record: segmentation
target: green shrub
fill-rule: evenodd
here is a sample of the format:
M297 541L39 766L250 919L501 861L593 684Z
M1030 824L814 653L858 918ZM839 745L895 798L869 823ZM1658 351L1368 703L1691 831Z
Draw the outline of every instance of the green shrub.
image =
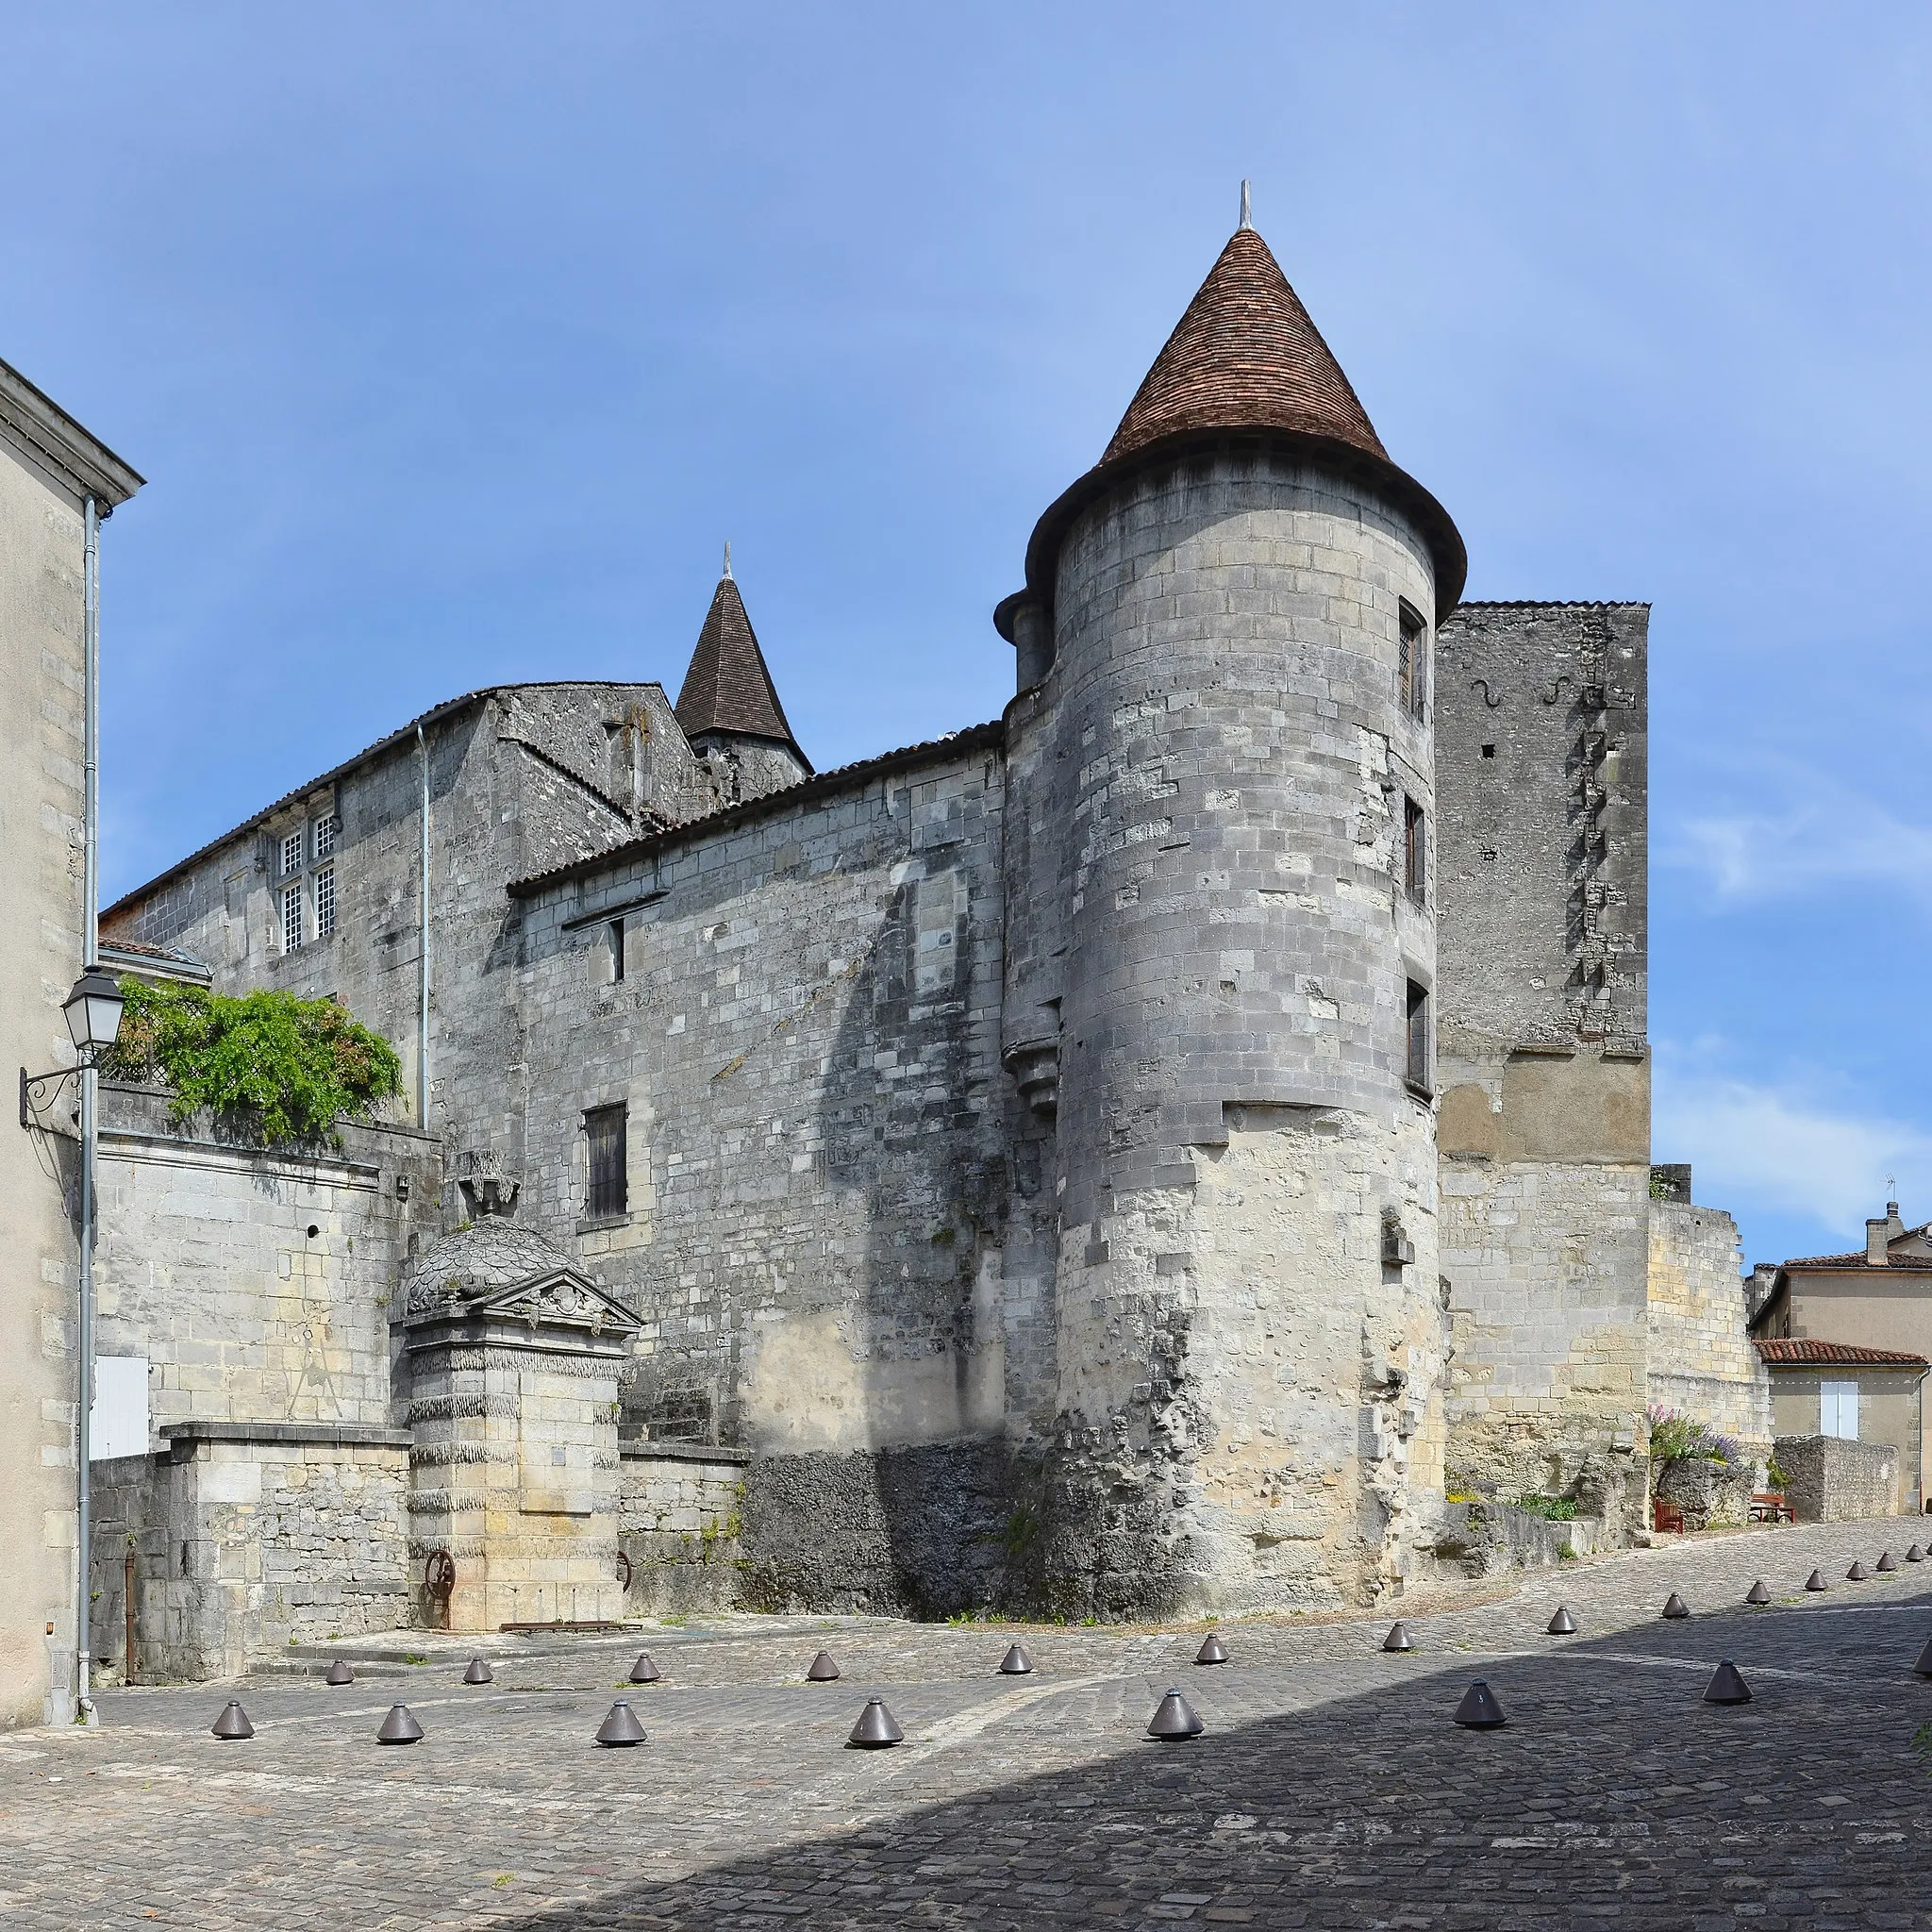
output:
M1575 1500L1553 1495L1533 1493L1516 1498L1513 1507L1553 1522L1574 1521L1577 1513Z
M401 1063L387 1040L358 1023L334 1000L304 999L283 991L259 991L236 999L195 987L153 986L129 978L120 982L125 1004L116 1046L103 1066L109 1078L161 1082L173 1091L169 1119L178 1129L206 1108L226 1132L272 1145L287 1142L334 1141L337 1119L368 1120L381 1102L401 1093Z
M1789 1488L1789 1475L1774 1458L1767 1464L1767 1482L1770 1489L1774 1491L1783 1492Z

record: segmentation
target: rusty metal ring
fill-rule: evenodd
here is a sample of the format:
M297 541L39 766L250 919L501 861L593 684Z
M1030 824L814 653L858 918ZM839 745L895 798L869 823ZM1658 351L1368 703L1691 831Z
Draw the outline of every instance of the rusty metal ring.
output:
M431 1553L425 1564L425 1588L432 1597L446 1598L452 1593L456 1583L456 1565L448 1551L440 1549Z
M621 1587L627 1592L632 1583L632 1566L626 1552L620 1550L617 1555L617 1563Z

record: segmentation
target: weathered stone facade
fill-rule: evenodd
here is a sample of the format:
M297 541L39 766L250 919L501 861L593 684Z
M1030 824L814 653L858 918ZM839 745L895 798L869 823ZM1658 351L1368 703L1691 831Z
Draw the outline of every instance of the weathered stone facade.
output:
M1651 1406L1683 1413L1735 1440L1758 1466L1768 1457L1773 1429L1770 1376L1747 1332L1747 1304L1736 1223L1728 1214L1674 1199L1658 1199L1655 1189L1650 1209L1650 1262L1648 1274L1648 1388Z
M332 991L416 1054L422 771L431 780L429 1127L442 1157L435 1249L390 1258L410 1306L389 1310L387 1424L412 1432L411 1566L434 1544L455 1558L454 1620L475 1624L612 1614L621 1603L950 1612L996 1604L1101 1617L1371 1602L1431 1570L1641 1527L1648 1380L1680 1344L1729 1360L1713 1239L1653 1229L1644 1008L1644 607L1456 606L1466 563L1447 514L1389 458L1272 258L1246 228L1225 249L1099 464L1043 516L997 625L1015 649L1017 694L1002 721L818 776L793 745L734 582L722 580L675 716L657 685L512 687L458 702L334 773L114 908L117 930L208 958L219 985ZM340 866L336 931L284 945L285 892ZM508 1275L445 1263L508 1224L528 1251ZM1560 1531L1507 1505L1529 1490L1567 1492L1593 1523ZM1655 1240L1682 1264L1654 1330L1648 1277ZM1450 1466L1489 1499L1444 1507Z

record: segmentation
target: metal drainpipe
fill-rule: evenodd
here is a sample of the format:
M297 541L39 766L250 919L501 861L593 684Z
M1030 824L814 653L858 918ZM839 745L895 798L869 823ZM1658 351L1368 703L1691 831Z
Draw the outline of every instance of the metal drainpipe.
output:
M427 1131L429 1104L429 1041L431 968L430 914L430 779L425 738L420 723L416 728L420 766L420 921L419 1042L417 1086L417 1111L419 1130Z
M88 1725L97 1721L90 1685L92 1575L91 1410L93 1397L95 1189L98 1073L91 1063L80 1070L79 1291L78 1354L76 1615L75 1661L76 1722ZM83 643L84 649L83 969L96 963L98 937L98 676L99 631L98 551L99 518L97 501L90 494L85 504Z

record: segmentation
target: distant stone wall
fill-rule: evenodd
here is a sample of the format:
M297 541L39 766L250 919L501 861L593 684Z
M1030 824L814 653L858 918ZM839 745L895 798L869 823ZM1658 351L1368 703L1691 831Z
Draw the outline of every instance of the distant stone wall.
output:
M1774 1457L1788 1478L1787 1493L1800 1522L1844 1521L1893 1513L1899 1507L1899 1455L1894 1445L1820 1436L1776 1438Z
M632 1566L625 1613L636 1615L734 1607L741 1601L739 1565L746 1466L751 1459L747 1452L692 1444L625 1443L621 1450L620 1546Z
M402 1431L188 1424L159 1455L121 1458L96 1465L94 1646L99 1656L125 1665L125 1557L131 1546L136 1554L137 1682L237 1676L254 1660L303 1642L406 1627L412 1614L404 1533L408 1436Z
M1654 1406L1673 1409L1736 1440L1758 1458L1766 1453L1772 1433L1770 1377L1746 1330L1747 1306L1735 1221L1725 1212L1654 1198L1649 1209L1649 1402Z

